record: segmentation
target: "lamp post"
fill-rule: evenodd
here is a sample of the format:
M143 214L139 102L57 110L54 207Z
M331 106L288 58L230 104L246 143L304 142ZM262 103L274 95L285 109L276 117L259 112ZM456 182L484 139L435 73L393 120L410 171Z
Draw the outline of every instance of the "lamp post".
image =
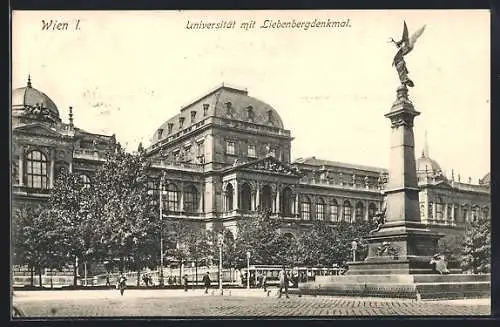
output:
M160 176L159 193L159 203L160 225L160 270L159 283L160 287L164 287L164 279L163 268L164 264L163 235L163 199L162 201L163 187L165 174L163 173L161 177Z
M219 290L221 295L223 294L222 281L222 257L223 239L223 235L224 234L220 233L218 235L219 254Z
M250 258L251 254L250 251L248 251L246 252L247 264L247 289L250 289L250 273L249 266Z

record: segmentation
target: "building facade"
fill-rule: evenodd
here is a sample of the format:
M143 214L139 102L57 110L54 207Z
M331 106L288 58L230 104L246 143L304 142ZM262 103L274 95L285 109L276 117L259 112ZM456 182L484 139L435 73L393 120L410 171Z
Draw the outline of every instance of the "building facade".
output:
M225 228L237 235L236 222L240 219L252 219L262 210L270 211L272 217L282 217L284 231L293 234L310 226L313 220L323 220L328 222L369 220L383 206L383 190L387 177L387 169L318 159L314 157L291 160L291 132L286 129L277 111L267 103L248 95L247 90L222 85L183 107L178 114L159 126L153 133L152 144L145 150L152 163L149 185L153 193L163 189L164 213L169 219L181 219L208 229ZM15 89L12 96L12 178L13 208L46 202L58 171L65 169L79 173L87 183L92 183L93 173L104 160L107 152L114 151L116 141L114 136L92 134L74 126L71 108L68 123L62 123L57 107L48 96L32 87L29 80L27 86ZM490 204L489 173L477 184L443 176L441 167L424 152L417 160L417 169L420 191L421 221L432 229L453 233L462 231L465 221L481 215L490 216ZM165 181L159 182L162 175L166 177Z

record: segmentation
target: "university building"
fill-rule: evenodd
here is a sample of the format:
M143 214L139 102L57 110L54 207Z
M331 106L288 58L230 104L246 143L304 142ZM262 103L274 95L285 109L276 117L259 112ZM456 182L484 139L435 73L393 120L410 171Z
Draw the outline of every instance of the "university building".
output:
M149 185L152 190L158 192L161 184L164 190L164 214L170 219L182 219L209 229L223 227L236 234L236 222L240 219L253 219L260 210L269 210L272 217L282 217L283 231L293 234L308 227L314 219L334 223L340 221L369 220L383 204L383 190L387 177L387 169L326 160L313 157L291 160L292 133L286 128L277 110L266 103L249 95L247 90L222 85L183 107L180 112L152 131L153 141L145 153L152 161ZM75 126L71 107L67 123L62 121L56 104L44 93L34 88L29 78L27 85L12 91L12 184L13 210L20 207L46 203L55 178L61 169L77 172L85 182L91 184L97 167L104 162L106 153L115 149L116 141L114 135L101 135L88 132ZM417 160L417 171L420 190L421 222L446 234L463 231L464 222L480 215L490 216L490 178L488 174L477 183L457 177L447 178L436 161L425 150ZM165 180L160 183L160 177L164 174Z

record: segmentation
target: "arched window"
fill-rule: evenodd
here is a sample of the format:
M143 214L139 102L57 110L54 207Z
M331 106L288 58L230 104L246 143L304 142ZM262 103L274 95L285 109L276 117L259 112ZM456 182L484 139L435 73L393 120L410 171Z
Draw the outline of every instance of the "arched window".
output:
M32 188L45 189L49 188L48 179L48 173L47 164L48 162L46 156L42 152L38 151L32 151L27 154L26 159L26 168L27 186Z
M377 209L376 204L372 203L370 203L368 207L368 215L369 219L372 219L375 215L377 211Z
M179 201L179 192L175 184L168 184L166 190L166 210L169 211L174 211L174 212L179 210L179 205L178 207Z
M241 210L246 211L250 211L251 209L251 189L249 184L244 182L241 186L241 197L240 206Z
M310 220L311 208L311 202L309 198L310 197L304 196L301 199L301 215L302 219L306 220Z
M447 215L447 220L450 221L452 220L452 211L453 205L451 204L447 204L447 212L446 217Z
M325 216L325 204L324 200L320 197L319 197L316 203L316 219L319 220L324 220Z
M280 210L284 217L285 216L291 216L293 211L292 209L293 207L293 199L292 191L289 187L285 187L282 191L281 193L280 206L281 206Z
M83 184L83 188L90 188L91 186L91 180L87 175L83 174L79 176L81 177L80 178Z
M185 188L183 197L184 201L184 211L193 213L198 211L199 204L198 199L198 192L196 188L192 185L189 185Z
M478 219L479 209L477 205L473 205L472 208L472 214L471 221L476 221Z
M272 190L270 186L269 185L265 185L262 187L262 191L260 197L260 206L262 210L265 210L272 209Z
M462 218L464 222L468 222L469 220L469 216L468 218L469 212L469 206L467 205L463 205L462 216Z
M434 206L433 202L429 202L428 205L428 217L429 219L433 219L434 217L433 206Z
M443 202L441 198L438 198L437 202L436 200L436 217L434 217L438 220L443 220L444 216L443 215Z
M488 207L484 207L482 210L482 214L483 218L487 219L488 217L489 219L489 209Z
M338 204L336 200L334 198L330 203L330 220L333 222L338 222Z
M225 206L225 211L229 211L233 210L233 199L234 189L232 185L233 184L227 184L225 192L225 202L226 208Z
M361 201L356 204L355 215L355 221L362 221L363 219L364 211L364 207Z
M352 209L351 205L349 201L345 201L343 204L343 213L344 221L349 222L353 221L352 220Z

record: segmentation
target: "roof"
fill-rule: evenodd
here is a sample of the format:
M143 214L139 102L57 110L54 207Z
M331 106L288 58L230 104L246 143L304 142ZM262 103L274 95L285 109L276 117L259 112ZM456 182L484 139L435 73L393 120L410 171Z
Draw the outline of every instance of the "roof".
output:
M210 116L248 122L261 125L272 126L283 129L283 123L281 118L275 109L268 104L256 98L249 96L247 90L223 85L218 87L187 105L182 108L179 114L174 116L161 125L153 134L153 144L167 136L170 124L173 133L188 127L204 118ZM205 113L204 106L209 105ZM181 129L181 119L183 119L183 124ZM159 134L161 129L161 138Z
M60 119L58 109L54 102L43 92L32 87L30 78L28 78L27 86L19 88L14 89L12 93L12 107L13 111L19 110L23 110L27 107L34 107L40 105L44 109L48 109L51 114L56 118Z
M324 166L339 167L351 169L368 171L372 171L380 173L386 173L389 171L383 168L370 166L361 165L334 161L322 159L318 159L314 156L312 157L304 158L300 158L294 161L293 164L302 164L316 166Z

